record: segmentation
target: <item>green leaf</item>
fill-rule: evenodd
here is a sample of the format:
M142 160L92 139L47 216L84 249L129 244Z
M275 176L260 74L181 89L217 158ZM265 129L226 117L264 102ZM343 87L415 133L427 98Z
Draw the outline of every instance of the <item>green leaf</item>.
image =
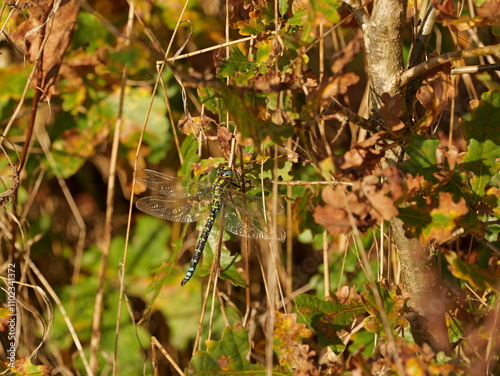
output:
M342 1L336 0L310 0L313 8L316 14L325 17L329 21L334 24L340 21L340 17L336 10L338 8L342 5Z
M294 13L293 17L291 17L288 21L289 24L293 26L302 26L304 23L304 19L307 15L307 10L303 9L301 10L296 10Z
M223 375L264 375L266 372L264 368L258 365L251 364L247 359L247 355L250 350L250 346L247 333L238 323L234 328L225 328L222 334L222 339L218 341L212 340L206 341L207 350L196 352L190 363L185 373L188 375L205 376L211 376L216 374Z
M226 110L222 96L213 88L207 86L203 87L198 87L198 95L202 104L204 104L209 110L215 114L219 115L220 118L224 118Z
M492 176L498 172L500 168L499 160L500 156L500 143L496 144L491 140L485 140L484 142L480 142L475 139L471 139L466 153L463 159L462 166L475 174L471 181L471 186L474 194L478 197L482 198L485 194L485 188Z
M249 70L257 68L257 64L248 60L248 59L237 46L232 47L232 52L228 59L224 62L219 73L219 78L225 78L234 76L236 72L245 72Z
M2 371L2 374L7 374L13 376L49 376L52 374L52 370L49 366L43 365L36 365L31 362L31 359L23 357L20 358L11 363L4 362L0 362L0 371Z
M318 338L320 346L329 346L337 353L341 352L345 349L345 345L336 333L342 330L349 331L352 323L355 317L366 312L364 307L359 301L352 299L342 305L334 295L331 301L324 301L310 295L303 294L294 299L296 305L296 309L308 325L314 329L318 334Z
M67 316L76 330L81 341L89 342L92 331L92 318L94 310L95 297L98 284L97 277L92 275L88 276L83 272L75 285L67 285L58 290L58 297L66 304ZM119 319L121 321L118 359L121 369L127 369L130 374L152 373L150 364L144 369L143 355L141 353L141 345L149 347L150 339L145 328L132 324L128 311L122 309ZM115 330L117 318L119 295L119 282L117 264L110 264L105 278L104 299L101 326L101 341L99 346L102 351L114 353L116 334ZM72 339L60 310L55 310L54 322L50 332L53 344L57 348L69 348L74 343ZM87 374L79 357L74 362L77 374ZM93 248L90 252L95 252L98 260L100 260L101 251ZM99 373L103 373L104 359L100 358L101 366Z
M427 139L426 137L418 135L412 138L410 142L404 150L408 154L409 158L402 166L403 170L413 175L423 175L426 180L431 181L437 181L433 174L438 171L436 156L436 151L440 143L439 139Z
M294 132L294 128L282 125L276 125L268 120L262 120L261 116L258 112L260 107L260 98L256 97L254 93L247 93L235 88L224 86L222 90L224 101L233 120L237 125L243 137L247 137L252 139L257 148L259 143L263 141L268 137L276 143L281 143L283 139L289 137Z
M279 14L284 17L287 12L289 6L288 1L289 0L279 0L278 7Z
M192 134L187 137L182 144L181 149L181 154L184 158L184 162L179 173L179 177L190 177L193 167L192 165L200 160L198 153L199 143L195 136Z
M255 24L253 25L247 25L243 26L240 30L240 35L244 35L242 36L249 35L256 35L264 31L265 30L265 26L262 24Z
M270 57L271 53L273 49L271 40L268 41L259 43L257 51L256 62L257 65L259 66L266 63Z
M147 160L151 163L157 163L164 158L169 150L173 147L172 142L173 138L171 126L165 115L165 107L162 95L157 95L154 99L144 136L144 140L150 149L150 153ZM135 150L138 142L140 133L151 101L151 94L149 88L135 88L127 90L125 101L123 116L123 125L122 138L121 142L128 147ZM119 93L116 92L106 100L99 104L101 106L107 106L112 109L116 109L112 113L112 124L115 125L116 111L119 105ZM170 91L168 95L174 95L177 91Z
M77 23L72 36L72 45L73 49L77 50L80 48L85 48L86 52L90 54L94 53L99 47L102 47L107 39L112 37L107 28L103 27L100 19L93 13L81 11L78 15Z
M426 227L422 229L420 240L424 245L433 240L439 245L453 237L453 232L457 227L457 220L467 214L469 210L463 197L462 196L458 202L454 202L452 195L446 192L439 192L439 205L431 210L430 214L431 218L431 222Z
M499 146L500 144L500 91L491 91L483 93L478 105L472 113L470 119L461 123L463 136L467 142L473 139L481 143L482 143L488 140Z
M408 226L412 227L418 231L424 228L433 221L429 213L420 206L409 206L407 207L399 207L398 210L399 212L398 217Z

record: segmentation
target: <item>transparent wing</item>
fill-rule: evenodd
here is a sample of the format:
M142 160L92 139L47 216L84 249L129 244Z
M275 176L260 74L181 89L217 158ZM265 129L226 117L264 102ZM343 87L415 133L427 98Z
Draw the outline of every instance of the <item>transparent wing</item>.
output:
M270 210L272 206L272 200L268 199L263 200L261 197L250 196L228 189L227 196L223 198L224 206L224 212L223 225L226 230L234 234L244 237L266 240L275 240L284 241L286 237L286 233L280 226L276 226L276 230L274 234L271 224ZM278 213L283 212L283 205L279 202L278 209Z
M143 169L135 171L135 176L136 180L142 183L151 189L161 194L161 195L176 198L187 198L205 200L211 198L211 185L206 183L171 176L159 173L159 172L147 169Z
M228 201L232 202L236 206L246 206L252 208L252 212L261 212L270 211L273 204L273 200L269 198L264 198L261 196L253 196L228 188L224 189L223 197ZM282 199L278 199L277 205L277 209L276 214L282 214L284 211L284 207Z
M210 200L203 201L184 199L181 200L177 197L148 196L140 199L136 202L136 207L140 210L148 214L171 221L184 223L197 221L202 217L206 215L210 205Z

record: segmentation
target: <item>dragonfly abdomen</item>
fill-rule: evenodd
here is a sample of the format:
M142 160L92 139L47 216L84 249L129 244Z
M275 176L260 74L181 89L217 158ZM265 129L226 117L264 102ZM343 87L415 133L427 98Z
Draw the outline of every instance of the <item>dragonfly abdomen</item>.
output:
M212 210L210 215L199 238L195 248L195 250L188 269L184 278L181 283L181 286L183 286L190 280L193 275L198 263L199 263L204 248L207 241L215 220L217 212L219 211L218 207L217 210Z
M197 242L193 256L191 260L190 265L186 274L184 278L181 283L181 286L183 286L191 279L198 264L205 246L208 240L209 235L214 224L217 214L220 210L222 202L221 197L223 188L227 183L228 177L220 177L213 187L213 199L211 212L209 217Z

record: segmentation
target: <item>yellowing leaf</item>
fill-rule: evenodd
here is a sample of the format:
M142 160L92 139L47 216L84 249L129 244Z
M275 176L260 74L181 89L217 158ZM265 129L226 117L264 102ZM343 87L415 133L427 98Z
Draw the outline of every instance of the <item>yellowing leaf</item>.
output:
M468 264L461 259L455 252L447 251L445 254L446 259L449 264L449 269L455 277L468 282L472 286L480 290L492 289L498 293L498 280L474 264Z
M426 244L431 241L434 241L440 244L452 238L452 234L456 227L456 220L465 215L468 211L465 200L462 196L457 204L454 202L451 194L446 192L439 192L439 206L431 211L431 221L422 232L420 238L421 244Z

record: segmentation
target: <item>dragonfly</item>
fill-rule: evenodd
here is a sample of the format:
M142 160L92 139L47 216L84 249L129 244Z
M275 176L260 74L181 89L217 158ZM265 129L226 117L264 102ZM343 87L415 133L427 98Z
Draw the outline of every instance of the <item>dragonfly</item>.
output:
M230 188L232 173L228 166L220 166L217 171L217 178L213 184L166 175L149 169L136 170L135 179L145 185L150 189L160 194L160 196L148 196L137 200L136 207L140 210L150 215L171 221L184 223L195 222L207 216L206 223L199 237L187 272L181 283L182 287L191 279L199 262L218 213L223 211L223 227L231 233L244 237L263 240L278 240L282 242L286 239L286 232L278 225L274 232L270 222L266 220L266 214L272 206L272 199L248 195ZM282 204L278 202L277 214L282 213L284 209Z

